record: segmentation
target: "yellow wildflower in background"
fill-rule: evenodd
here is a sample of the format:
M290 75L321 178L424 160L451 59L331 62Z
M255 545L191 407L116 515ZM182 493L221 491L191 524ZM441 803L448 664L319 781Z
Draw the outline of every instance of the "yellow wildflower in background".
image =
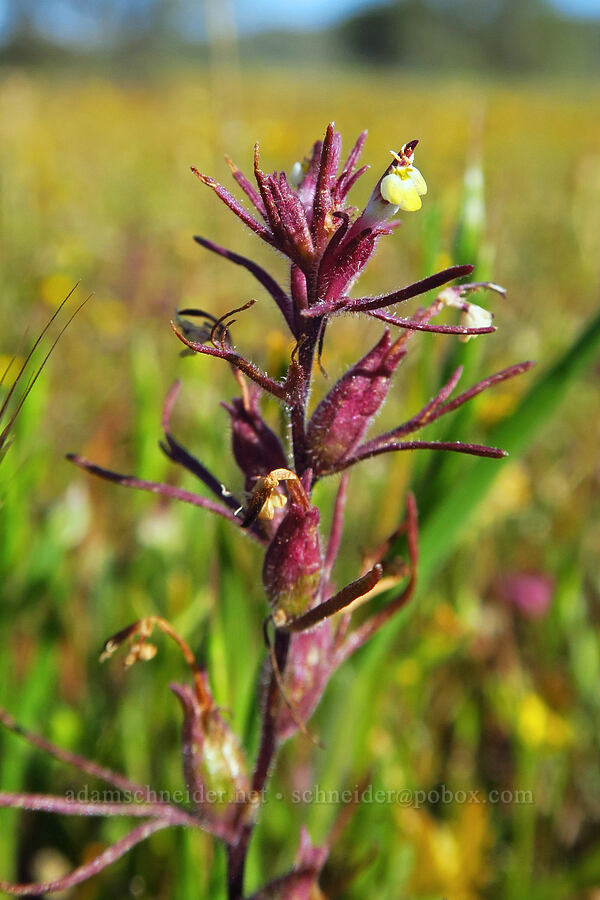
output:
M484 803L466 803L455 807L455 817L449 821L438 821L425 809L405 808L398 810L398 821L403 834L403 840L410 842L414 855L414 862L409 884L409 896L416 898L435 896L442 896L458 900L480 900L483 896L482 890L488 882L490 873L487 858L488 851L492 843L492 836Z
M530 692L521 699L517 713L517 732L520 739L524 744L532 748L545 748L560 749L572 742L572 730L569 722L561 716L549 708L538 694Z

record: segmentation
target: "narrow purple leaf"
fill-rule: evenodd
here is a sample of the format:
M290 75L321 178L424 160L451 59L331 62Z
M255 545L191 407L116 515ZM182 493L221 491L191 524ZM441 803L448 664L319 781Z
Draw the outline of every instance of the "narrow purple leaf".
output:
M364 312L381 308L401 302L434 289L451 280L465 276L473 272L473 266L467 265L450 267L437 273L390 294L377 297L366 297L354 299L344 297L337 301L317 304L302 313L305 317L313 317L331 314L341 310L345 312Z
M438 411L441 406L448 398L456 386L462 375L463 367L459 366L454 372L449 380L433 398L413 417L396 428L377 436L371 443L383 444L402 436L413 432L436 420L441 415Z
M165 435L165 442L159 442L160 447L167 457L177 464L181 465L197 477L220 499L233 511L237 510L241 504L207 468L181 445L173 436L170 431L170 421L172 413L180 388L180 381L176 380L169 390L164 401L161 419L161 425Z
M189 339L179 331L176 323L172 321L171 328L180 341L195 352L211 356L225 360L245 374L265 391L273 395L286 404L289 400L285 387L267 376L251 363L234 350L224 345L218 348L202 344Z
M145 802L139 803L132 801L115 802L71 800L65 797L43 794L16 794L0 791L0 808L10 808L30 810L40 812L89 817L98 816L129 816L139 818L150 817L163 819L173 825L178 824L199 827L201 823L198 818L168 803L157 802L151 803Z
M322 150L322 141L319 140L313 145L310 157L305 163L306 170L297 192L300 200L306 212L309 226L312 225L314 198Z
M333 202L331 191L333 180L337 169L341 147L340 136L334 129L334 124L330 123L327 128L322 148L314 200L314 210L312 226L312 231L314 238L315 248L319 254L323 252L329 237L328 225L333 209Z
M285 625L285 630L295 633L304 631L349 606L352 602L368 593L382 577L382 566L377 564L368 572L343 588L327 600Z
M423 449L442 450L490 458L503 458L509 455L507 451L485 445L481 445L458 442L422 441L390 442L380 446L374 441L361 447L353 456L339 462L321 473L322 476L337 473L363 460L389 452Z
M239 525L239 521L230 509L201 496L168 484L149 481L128 475L124 475L101 467L89 461L77 454L67 454L66 458L91 474L122 486L146 491L161 496L192 504L222 516L234 524Z
M149 788L131 781L124 776L76 754L58 747L46 739L30 731L22 726L4 709L0 707L0 723L10 731L25 740L32 745L62 762L72 766L82 772L107 783L128 794L134 793L136 797L146 801L152 799L152 793Z
M524 362L508 367L482 380L440 408L438 415L445 414L452 411L467 402L480 393L497 384L519 375L527 371L537 364L533 361L524 361Z
M410 330L420 331L444 334L473 335L487 334L495 332L498 329L494 326L490 326L479 328L468 328L461 326L435 325L429 324L412 319L408 319L377 311L369 311L368 315L386 323Z
M260 196L252 184L235 164L227 154L225 158L235 180L250 200L260 214L266 219L266 211L264 205Z
M260 266L247 258L220 246L213 242L200 236L194 236L194 240L201 246L248 270L267 290L279 308L292 332L294 323L291 299L274 279Z
M363 149L367 136L366 130L360 134L345 163L336 184L335 192L337 203L341 202L347 194L352 184L360 174L364 173L368 166L363 166L356 174L354 171Z
M280 216L272 195L271 186L268 178L261 169L259 163L259 145L257 141L254 148L254 171L255 177L265 209L268 221L275 237L281 240L281 223ZM277 244L276 239L273 243Z
M370 165L364 165L351 175L346 181L343 189L342 198L346 196L360 177L364 174L370 169Z
M519 375L530 369L535 363L529 361L514 365L498 372L479 382L449 402L445 402L458 381L461 369L457 369L453 376L432 401L408 421L374 439L370 445L386 443L401 436L411 433L453 411L480 393L497 384Z
M305 265L308 260L312 259L314 252L313 240L304 208L298 197L290 188L284 173L281 173L278 188L278 201L282 222L284 226L288 245L290 250L288 255L294 260Z
M191 167L191 170L203 183L212 188L217 195L228 207L232 211L237 215L240 220L267 243L271 245L275 243L273 234L242 207L240 203L222 186L212 178L200 173L195 167Z

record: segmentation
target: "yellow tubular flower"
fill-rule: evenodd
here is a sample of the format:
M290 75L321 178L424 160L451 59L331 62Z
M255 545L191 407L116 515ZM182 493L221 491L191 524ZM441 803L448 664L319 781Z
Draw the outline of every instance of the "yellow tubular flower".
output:
M412 163L413 152L406 152L404 147L399 154L390 151L399 164L387 175L383 179L380 185L380 193L384 200L404 211L418 211L422 205L421 197L427 193L427 186L424 178L421 173Z

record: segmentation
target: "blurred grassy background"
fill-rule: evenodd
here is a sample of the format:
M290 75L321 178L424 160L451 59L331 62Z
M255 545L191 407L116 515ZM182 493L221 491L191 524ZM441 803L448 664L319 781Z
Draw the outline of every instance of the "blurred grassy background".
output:
M148 478L180 480L158 449L161 399L176 376L184 381L174 420L176 433L225 482L239 488L240 480L227 454L228 422L219 402L236 394L228 369L215 361L182 357L167 324L176 306L200 306L219 315L255 295L262 301L238 321L233 338L252 358L276 371L290 348L276 311L248 276L193 245L194 232L258 259L274 274L285 270L189 173L190 164L228 184L224 152L249 171L253 141L260 138L264 168L290 168L334 118L347 148L361 129L370 129L365 158L375 175L387 162L389 148L419 137L418 164L430 187L423 210L382 244L359 292L384 292L468 254L480 277L492 277L508 289L508 300L492 300L499 332L464 346L444 336L419 337L377 425L389 426L417 411L458 356L468 365L468 383L520 359L537 358L539 370L478 399L469 414L455 417L450 433L457 439L483 439L508 420L531 385L563 354L596 310L600 252L600 138L597 82L547 78L526 81L410 74L393 69L237 66L172 68L144 78L11 65L0 73L1 354L11 355L26 327L35 331L77 280L79 294L94 291L24 408L0 475L0 701L30 728L143 782L168 789L180 788L179 712L167 682L185 677L180 659L163 643L154 662L124 674L118 662L99 667L98 650L107 636L141 615L164 614L208 660L215 693L252 749L257 738L251 725L264 611L259 550L208 515L89 479L64 462L64 452L79 451L101 464ZM458 542L449 529L450 558L432 569L403 626L387 636L386 653L364 653L345 666L331 686L314 722L326 752L299 738L285 746L251 852L248 889L289 865L303 821L318 842L340 811L332 804L289 804L293 789L353 787L368 770L377 789L531 790L534 803L427 803L421 808L364 803L335 848L323 884L326 896L469 900L482 897L597 900L600 895L599 582L598 367L587 367L528 450L504 466ZM469 476L469 460L408 455L372 461L353 473L340 582L356 576L357 550L381 540L400 520L407 486L414 484L425 516ZM202 836L165 832L69 895L75 897L222 898L222 852ZM123 832L125 823L3 812L0 839L1 877L38 875L65 858L74 866ZM0 785L7 790L65 791L83 786L83 779L0 733ZM374 340L379 328L339 319L328 331L323 363L332 379ZM531 620L507 599L502 577L524 572L544 575L554 584L547 613ZM481 165L485 180L485 220L480 234L468 234L465 170ZM356 206L367 200L373 178L368 174L356 190ZM334 485L322 485L316 497L328 511ZM334 889L347 869L358 871L352 886ZM456 527L473 510L455 508ZM273 425L280 410L266 405Z

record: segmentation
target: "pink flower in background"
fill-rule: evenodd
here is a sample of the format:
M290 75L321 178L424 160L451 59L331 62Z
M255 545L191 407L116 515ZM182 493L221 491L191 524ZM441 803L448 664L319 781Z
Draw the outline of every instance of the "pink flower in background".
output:
M543 573L514 573L506 576L502 584L502 595L506 602L525 618L534 619L542 618L548 611L554 592L554 580Z

